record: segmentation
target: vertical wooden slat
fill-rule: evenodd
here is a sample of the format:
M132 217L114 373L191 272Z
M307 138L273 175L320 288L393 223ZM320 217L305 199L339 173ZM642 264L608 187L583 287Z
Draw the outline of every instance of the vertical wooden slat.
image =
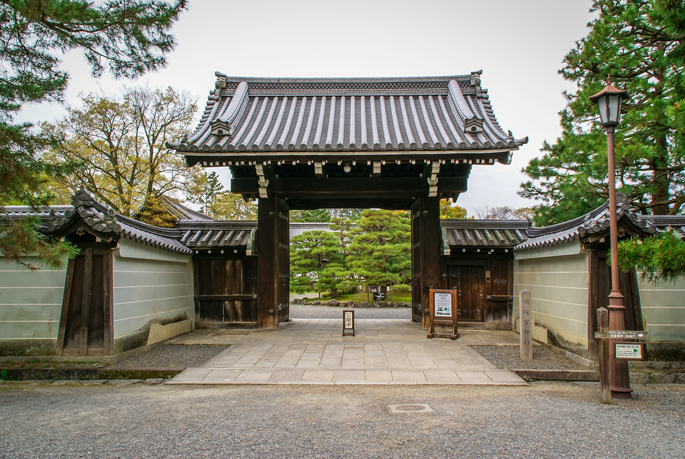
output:
M58 333L58 337L56 345L56 355L62 355L64 346L65 334L70 304L74 278L74 271L76 259L69 259L68 263L63 300Z
M79 348L80 355L87 355L88 335L88 328L90 316L90 310L92 294L93 261L93 249L88 247L85 251L85 261L83 287L83 295L81 313L80 335Z

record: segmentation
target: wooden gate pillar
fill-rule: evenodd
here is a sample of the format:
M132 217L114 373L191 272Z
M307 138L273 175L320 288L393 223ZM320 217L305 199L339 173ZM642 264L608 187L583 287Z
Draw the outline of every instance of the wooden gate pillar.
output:
M412 248L412 280L413 316L415 320L418 312L423 328L429 328L429 319L428 308L430 303L429 288L441 288L440 267L440 254L441 242L439 198L419 197L412 206L411 244Z
M256 288L257 296L257 324L258 328L274 329L278 328L279 317L283 317L288 308L289 296L289 213L287 203L279 197L277 193L272 193L266 198L259 198L258 209L257 254L258 258L257 267L257 284Z

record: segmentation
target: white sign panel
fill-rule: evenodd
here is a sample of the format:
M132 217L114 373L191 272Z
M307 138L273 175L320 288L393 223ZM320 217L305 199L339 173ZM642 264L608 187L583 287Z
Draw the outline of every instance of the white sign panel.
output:
M351 311L345 311L344 316L344 328L346 329L350 329L354 328L353 325L353 312Z
M434 317L452 317L452 293L446 293L434 292L434 306L435 310Z
M616 358L633 359L641 359L641 348L642 348L640 344L620 344L616 343L615 354Z

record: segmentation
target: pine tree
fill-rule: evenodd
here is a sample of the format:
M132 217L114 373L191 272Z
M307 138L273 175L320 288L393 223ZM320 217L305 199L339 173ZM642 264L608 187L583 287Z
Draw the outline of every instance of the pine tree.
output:
M349 245L350 254L346 259L349 270L354 272L358 276L368 285L381 285L385 286L404 285L408 284L411 277L410 230L409 216L407 212L383 210L367 210L362 211L362 217L356 222L358 226L353 232L353 242Z
M591 10L600 12L598 18L589 24L590 31L564 59L565 67L559 71L567 80L577 82L578 90L574 93L567 93L568 105L561 113L562 136L552 144L545 142L542 149L544 155L531 161L524 171L532 180L522 184L521 196L543 201L537 209L536 225L543 226L577 217L608 200L606 141L605 130L600 126L597 108L588 98L600 90L610 77L615 86L627 90L630 98L623 106L622 120L616 131L616 149L617 187L628 196L632 205L647 214L677 214L683 212L685 201L685 35L685 10L681 0L595 0Z
M326 231L306 231L290 240L291 285L291 291L298 293L304 293L314 290L320 293L326 288L332 289L331 296L335 297L338 277L336 271L343 270L344 260L340 252L340 248L337 237L333 233Z
M46 177L64 174L64 168L43 161L41 155L45 150L59 145L61 138L48 134L34 132L32 123L16 123L14 119L24 104L51 101L62 102L69 75L60 69L60 55L71 50L82 51L91 68L93 76L100 76L106 69L116 77L132 78L163 67L166 63L165 55L174 48L174 40L169 30L186 6L186 0L179 0L170 4L159 0L135 1L113 0L99 4L77 0L18 0L0 2L0 41L2 48L0 55L0 204L19 203L34 205L48 204L52 198L45 190ZM2 223L8 228L0 239L0 250L8 258L20 261L19 254L30 252L35 249L31 242L35 222L27 221L20 224L4 218ZM58 252L58 256L50 258L59 260L61 254L75 255L69 244L57 244L51 247Z

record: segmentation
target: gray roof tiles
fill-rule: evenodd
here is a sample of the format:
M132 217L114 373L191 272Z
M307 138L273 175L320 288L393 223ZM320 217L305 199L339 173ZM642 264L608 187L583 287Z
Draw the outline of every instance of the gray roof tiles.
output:
M512 248L527 239L526 233L531 223L527 220L500 220L488 219L478 220L474 219L456 220L450 220L446 219L441 221L441 226L446 230L447 240L450 247L467 248L465 247Z
M520 251L551 246L582 238L590 238L594 235L608 232L610 227L609 207L608 202L590 212L573 220L541 228L531 228L528 232L529 239L515 247L514 251ZM629 204L624 194L617 192L617 217L624 228L628 228L632 234L648 235L657 233L657 227L651 217L641 218L629 209Z
M528 141L504 132L496 120L485 91L480 88L479 73L468 76L382 79L281 79L231 78L218 74L217 89L210 96L198 128L189 136L169 146L183 152L341 151L450 150L513 150Z

